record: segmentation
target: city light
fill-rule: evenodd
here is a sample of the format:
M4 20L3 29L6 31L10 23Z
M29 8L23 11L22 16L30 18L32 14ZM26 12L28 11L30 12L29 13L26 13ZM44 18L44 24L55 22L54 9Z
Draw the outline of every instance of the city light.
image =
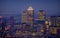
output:
M32 37L40 37L38 38L43 37L50 37L54 35L57 35L58 32L57 32L59 28L57 27L60 26L60 16L50 16L50 18L46 18L46 14L45 10L39 10L37 13L37 18L34 18L34 12L35 10L31 7L33 6L29 6L29 8L25 11L24 11L20 14L22 15L18 17L17 15L17 17L13 16L12 16L8 18L0 16L0 31L2 31L2 33L6 33L6 36L3 37L11 37L15 38L14 37L18 38L19 36L19 38L24 36L25 38ZM21 17L20 19L18 18ZM20 20L21 20L21 21L20 22ZM58 29L57 30L57 28L58 28ZM3 35L2 34L2 36L3 36ZM12 35L13 35L14 36L12 36Z

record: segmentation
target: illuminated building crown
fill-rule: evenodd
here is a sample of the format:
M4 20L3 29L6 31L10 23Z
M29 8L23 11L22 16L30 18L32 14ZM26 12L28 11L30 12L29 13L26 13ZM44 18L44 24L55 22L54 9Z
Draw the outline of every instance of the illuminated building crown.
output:
M33 9L30 5L29 8L26 10L33 10Z

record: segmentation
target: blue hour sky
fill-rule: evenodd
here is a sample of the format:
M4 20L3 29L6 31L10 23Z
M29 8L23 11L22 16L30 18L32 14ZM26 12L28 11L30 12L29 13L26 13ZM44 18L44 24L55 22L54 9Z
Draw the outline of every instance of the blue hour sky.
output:
M0 15L9 14L7 15L12 14L18 14L22 13L23 10L27 10L29 6L32 6L36 14L38 11L39 10L45 10L46 12L47 17L48 16L55 15L60 15L60 0L0 0Z

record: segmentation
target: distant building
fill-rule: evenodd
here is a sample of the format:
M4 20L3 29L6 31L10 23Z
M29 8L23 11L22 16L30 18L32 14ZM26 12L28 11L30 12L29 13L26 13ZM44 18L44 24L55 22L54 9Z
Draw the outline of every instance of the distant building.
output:
M56 22L57 28L57 37L59 38L60 36L60 16L57 16L57 24Z
M45 23L46 25L46 35L50 34L49 33L49 19L46 19Z
M45 35L45 30L46 26L45 21L46 17L45 19L46 16L44 15L46 15L44 10L40 10L38 11L38 15L37 19L35 19L37 26L37 30L40 34L41 37L41 34L44 35ZM41 31L42 33L40 33Z
M20 15L16 15L15 17L14 15L14 24L20 24L21 22L21 20Z
M9 24L13 26L14 24L14 16L11 16L9 19Z
M25 11L23 11L21 18L21 23L33 24L33 21L34 17L33 19L34 15L34 11L32 7L30 5L29 8Z
M32 24L33 24L34 15L34 11L32 7L30 5L29 8L27 10L27 23Z
M60 16L57 16L57 21L56 25L59 26L60 26Z
M54 16L52 16L50 17L51 25L52 26L56 26L56 18L58 17Z
M6 19L4 17L0 16L0 37L5 37L4 34L6 23Z
M27 21L27 12L25 11L23 11L21 18L21 23L26 23Z
M6 24L6 19L4 17L0 16L0 29L1 27L4 32Z
M43 25L44 28L45 26L45 18L46 20L45 15L45 11L43 10L39 10L38 12L38 16L37 23Z
M56 23L57 17L56 16L52 16L50 17L51 25L49 26L50 28L50 34L51 34L54 35L52 34L56 35L57 33L57 24L56 26L57 21Z
M43 10L39 10L38 13L38 19L42 21L43 20L45 20L45 11Z

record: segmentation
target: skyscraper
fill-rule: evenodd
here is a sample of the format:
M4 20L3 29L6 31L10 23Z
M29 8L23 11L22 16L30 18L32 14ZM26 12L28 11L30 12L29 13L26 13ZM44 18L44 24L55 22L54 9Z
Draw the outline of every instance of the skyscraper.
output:
M42 27L45 27L45 11L43 10L39 10L38 13L38 23L44 26Z
M43 10L39 10L38 12L38 16L37 23L39 27L37 30L39 29L41 33L42 29L44 31L39 35L43 34L41 35L45 35L45 30L46 26L45 21L45 11Z
M25 11L23 11L22 16L21 22L24 23L28 22L27 21L27 12Z
M52 26L56 26L56 18L58 17L54 16L52 16L50 17L51 25Z
M43 10L39 10L38 13L38 19L41 20L45 20L45 11Z
M54 16L52 16L50 17L51 25L48 27L50 27L50 31L51 35L55 34L56 36L57 32L56 22L56 18L58 17Z
M32 7L30 5L29 8L27 10L27 23L32 24L33 24L34 15L34 11Z
M57 26L60 26L60 16L57 16L57 24L56 22Z

